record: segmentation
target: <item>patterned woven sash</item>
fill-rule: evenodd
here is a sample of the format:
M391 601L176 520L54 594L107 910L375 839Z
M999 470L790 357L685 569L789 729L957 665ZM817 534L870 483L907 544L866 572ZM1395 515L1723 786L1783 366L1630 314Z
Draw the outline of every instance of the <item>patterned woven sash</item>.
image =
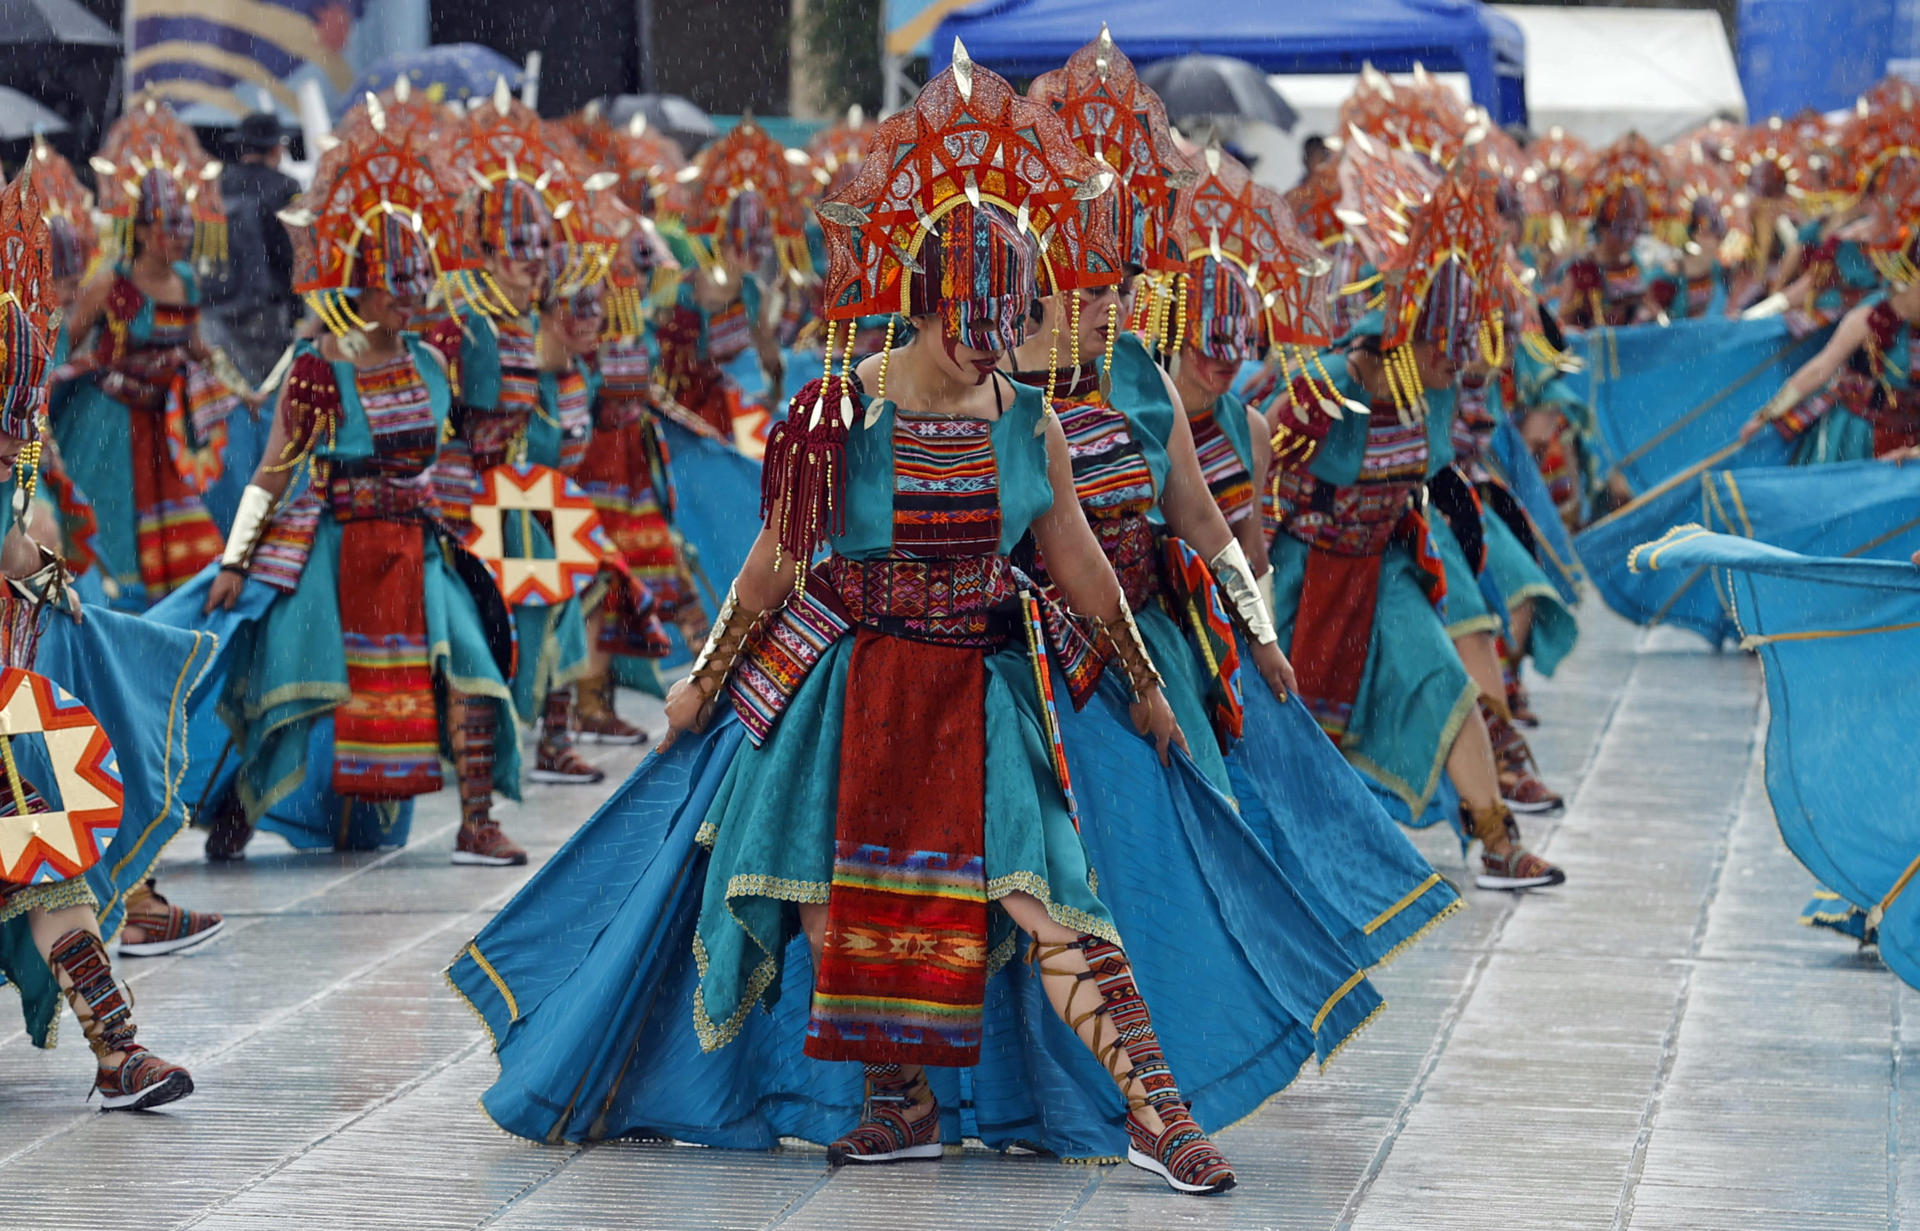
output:
M558 374L555 416L560 435L560 446L558 468L569 474L577 470L586 455L592 432L592 411L586 379L580 371L571 368Z
M1207 668L1205 700L1212 727L1223 753L1243 734L1244 707L1237 637L1210 569L1200 556L1178 536L1168 535L1164 538L1165 569L1168 580L1167 598L1174 617L1184 623Z
M1213 411L1191 415L1189 420L1202 473L1215 502L1230 525L1237 523L1252 512L1255 496L1250 473L1236 452L1231 441L1220 428Z
M378 515L341 521L339 609L344 634L349 700L335 709L333 790L344 797L372 800L402 799L439 790L442 785L438 720L432 684L425 600L424 534ZM403 487L389 482L335 480L336 511L343 486L350 493ZM346 503L353 509L363 504L349 493Z

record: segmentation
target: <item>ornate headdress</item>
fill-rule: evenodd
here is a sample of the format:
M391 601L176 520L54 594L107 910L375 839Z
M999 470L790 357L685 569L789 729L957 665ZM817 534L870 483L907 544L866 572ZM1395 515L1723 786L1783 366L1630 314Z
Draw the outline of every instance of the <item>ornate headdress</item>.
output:
M90 162L101 188L98 208L110 224L105 243L110 260L131 258L136 226L154 225L189 238L192 261L224 262L226 255L226 219L218 185L222 164L206 155L193 133L166 104L150 94L136 98L128 111L110 129L99 153Z
M344 336L367 326L354 309L353 300L362 290L382 289L404 297L425 297L442 281L453 218L446 180L434 167L425 131L393 122L378 98L368 95L360 119L348 119L334 134L337 141L319 161L311 187L279 216L295 242L294 288L335 335Z
M809 142L807 149L816 166L827 174L822 193L829 195L839 190L854 178L864 157L875 125L857 104L849 108L843 120L817 132Z
M69 162L52 148L43 138L36 137L30 159L35 185L45 202L45 212L49 227L53 278L57 281L85 276L98 252L99 239L94 217L94 194L82 185Z
M1338 117L1340 131L1361 131L1376 140L1422 156L1436 168L1445 166L1463 146L1474 139L1475 130L1488 127L1484 113L1472 108L1450 88L1435 79L1416 63L1411 80L1396 83L1369 64L1364 65L1354 92L1342 105Z
M1861 100L1852 116L1842 125L1834 143L1850 170L1848 187L1858 193L1872 193L1887 170L1893 163L1920 161L1920 101L1911 85L1901 82L1897 89L1877 90Z
M0 432L27 442L15 464L21 475L14 498L16 514L29 508L37 477L41 435L48 401L47 375L52 351L53 288L49 230L45 215L47 206L35 183L32 162L10 186L0 190Z
M1741 190L1758 197L1775 198L1800 193L1802 189L1804 149L1798 133L1792 125L1776 116L1737 132L1725 147L1726 158L1737 175ZM1702 148L1709 154L1714 151Z
M1736 201L1746 201L1746 195L1735 189L1732 176L1737 168L1699 144L1689 144L1671 156L1669 180L1673 213L1686 241L1701 242L1700 230L1704 225L1712 238L1726 233L1733 223Z
M810 399L798 399L768 441L763 494L766 508L781 507L780 543L801 569L844 514L844 440L854 426L851 321L868 314L939 314L947 337L987 349L1008 350L1024 337L1028 309L1042 290L1061 292L1118 281L1121 274L1110 228L1091 206L1112 187L1113 175L1077 149L1050 108L1017 95L1003 78L974 65L956 40L952 65L927 84L910 107L877 125L857 177L817 207L830 256L825 291L827 377ZM878 417L884 395L885 351L869 418Z
M743 254L753 266L770 256L778 256L783 271L799 263L795 252L805 253L804 210L796 201L793 166L811 162L804 151L789 151L749 117L699 151L692 165L676 177L691 192L685 217L685 231L694 241L700 261L712 267L727 247Z
M650 126L644 114L636 112L625 125L611 125L595 102L564 121L569 132L602 167L619 175L618 191L623 201L637 213L648 216L682 213L684 192L675 178L688 164L679 145Z
M1672 188L1667 164L1658 150L1637 132L1630 132L1604 151L1587 177L1587 211L1595 227L1648 227L1671 216Z
M486 272L476 267L478 257L491 251L518 260L547 260L554 242L566 238L556 232L575 206L578 188L537 113L513 98L503 78L498 78L493 96L453 126L449 164L476 192L463 208L463 239L472 246L457 263L462 290L474 305L494 316L511 313L511 304Z
M1180 195L1180 224L1187 236L1184 269L1172 307L1173 321L1162 323L1173 353L1190 343L1202 354L1221 359L1258 360L1276 347L1284 370L1307 372L1311 352L1332 342L1332 328L1327 308L1333 265L1320 246L1300 231L1279 192L1256 184L1244 165L1214 146L1193 157L1194 183Z
M1410 344L1418 339L1440 343L1457 362L1478 355L1494 368L1504 366L1507 350L1504 322L1509 267L1497 212L1497 178L1474 158L1459 158L1424 203L1401 209L1376 207L1363 232L1387 240L1378 264L1382 290L1381 348L1395 401L1403 416L1411 417L1424 411L1424 391Z

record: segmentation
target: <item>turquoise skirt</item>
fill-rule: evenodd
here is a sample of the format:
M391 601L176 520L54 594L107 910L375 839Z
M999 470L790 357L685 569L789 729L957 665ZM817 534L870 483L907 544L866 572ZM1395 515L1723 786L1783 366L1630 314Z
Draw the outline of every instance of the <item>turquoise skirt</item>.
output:
M1789 465L1810 465L1863 460L1870 460L1875 457L1873 428L1871 423L1843 407L1835 406L1795 442Z
M840 755L852 636L838 640L812 669L763 746L743 743L728 767L698 835L711 852L695 945L703 973L693 1008L702 1047L719 1048L735 1037L755 1003L773 1004L779 994L783 956L798 931L797 903L827 903L833 870ZM1111 915L1095 894L1086 854L1053 774L1031 662L1023 650L1003 649L987 656L984 865L990 901L1021 891L1038 899L1056 922L1119 943ZM990 912L991 970L1011 957L1017 930L997 907Z
M94 543L103 575L114 582L115 607L138 612L148 606L140 572L137 533L138 515L130 450L130 408L101 391L93 380L81 380L69 386L53 419L53 429L64 467L77 487L89 497L97 522Z
M1501 600L1505 625L1510 630L1513 610L1523 603L1531 602L1533 617L1529 648L1533 664L1543 675L1551 676L1573 648L1578 638L1577 618L1542 568L1503 519L1490 513L1484 520L1487 551L1486 579Z
M1477 633L1497 631L1502 627L1502 617L1488 600L1476 574L1445 518L1434 512L1428 518L1433 545L1444 566L1447 589L1443 609L1448 637L1459 638Z
M1478 699L1478 691L1456 653L1447 629L1424 594L1413 557L1403 548L1393 547L1383 556L1374 623L1351 722L1340 744L1348 759L1403 800L1415 817L1421 815L1439 783L1448 751ZM1270 551L1274 580L1275 616L1281 644L1290 646L1309 553L1308 546L1287 533L1276 535Z

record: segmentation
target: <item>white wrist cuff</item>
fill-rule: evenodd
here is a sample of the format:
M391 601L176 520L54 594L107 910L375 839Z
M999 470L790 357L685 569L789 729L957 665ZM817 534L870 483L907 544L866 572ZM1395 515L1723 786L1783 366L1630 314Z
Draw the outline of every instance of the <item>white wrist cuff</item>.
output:
M245 489L239 502L233 525L220 561L222 568L246 569L276 503L276 497L265 489L250 483Z
M1217 584L1238 616L1250 640L1259 645L1276 644L1278 639L1272 616L1242 545L1236 539L1230 541L1209 563Z

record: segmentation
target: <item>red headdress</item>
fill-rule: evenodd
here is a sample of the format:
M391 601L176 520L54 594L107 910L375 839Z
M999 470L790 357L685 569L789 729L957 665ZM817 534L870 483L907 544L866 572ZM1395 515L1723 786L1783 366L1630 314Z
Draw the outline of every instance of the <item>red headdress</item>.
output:
M1854 114L1841 126L1834 143L1849 168L1849 188L1858 193L1873 192L1890 164L1920 160L1920 100L1909 83L1900 82L1897 89L1877 88L1857 104Z
M366 327L352 305L357 293L376 288L409 298L424 298L442 281L454 218L447 180L433 165L425 131L393 122L378 99L369 96L357 118L343 122L334 134L337 141L320 160L312 185L280 216L294 241L296 264L293 287L331 330L340 335Z
M1630 132L1603 151L1587 177L1587 212L1596 227L1614 226L1648 226L1673 216L1673 189L1667 163L1658 150L1637 132Z
M1327 302L1333 265L1319 245L1299 230L1283 197L1276 191L1254 183L1246 167L1214 146L1192 158L1193 185L1181 192L1179 226L1187 235L1186 263L1171 330L1172 350L1188 345L1217 358L1261 359L1273 347L1281 347L1283 369L1288 364L1288 347L1300 347L1299 366L1306 371L1305 351L1330 345L1333 331Z
M136 98L127 112L110 128L100 152L90 161L101 189L97 208L111 223L105 243L110 260L131 258L136 225L154 225L191 238L191 260L221 262L226 258L226 218L217 180L223 165L207 156L190 128L179 119L170 106L150 94Z
M581 188L538 114L513 98L503 79L497 79L494 94L452 126L447 163L455 174L464 177L460 255L452 263L468 301L492 315L511 313L511 303L478 264L488 251L524 260L547 260L555 244L567 241L566 219L580 204Z
M1327 158L1298 185L1284 193L1284 197L1302 231L1322 246L1330 246L1343 238L1344 228L1335 214L1341 195L1338 166L1338 156Z
M686 157L677 143L650 127L644 114L637 111L625 125L616 126L607 121L596 102L563 121L571 134L603 168L614 171L621 178L617 190L630 208L643 215L683 213L683 194L674 177L688 165Z
M808 151L814 161L828 175L823 194L830 195L844 186L857 174L875 126L859 106L852 106L843 120L816 133L808 144Z
M1485 117L1417 64L1411 79L1396 83L1368 64L1364 68L1353 94L1343 103L1339 115L1340 132L1360 131L1375 139L1420 155L1437 167L1446 165L1470 138L1473 129L1486 127Z
M1801 194L1806 171L1804 164L1806 153L1800 135L1794 126L1778 117L1738 131L1724 147L1724 156L1737 176L1740 189L1757 197L1772 198ZM1703 144L1704 151L1709 154L1714 152Z
M1179 187L1193 176L1173 142L1165 108L1158 96L1138 79L1133 63L1115 46L1105 26L1096 40L1075 52L1065 66L1034 79L1028 96L1050 105L1059 115L1076 147L1112 168L1119 178L1116 218L1123 261L1149 274L1174 274L1186 267L1186 242L1179 233L1175 197Z
M52 258L52 277L56 280L84 277L98 252L99 238L94 218L94 194L81 183L70 163L41 138L36 137L30 159L35 185L46 203L45 211L50 230Z
M30 442L20 464L28 476L25 487L30 492L39 438L48 400L47 375L52 349L52 316L54 305L49 228L45 217L47 205L36 184L33 163L0 193L0 432Z
M691 167L675 178L686 184L690 196L684 220L687 233L695 241L702 261L711 264L720 260L723 248L732 248L756 268L767 258L778 255L783 269L794 267L794 245L804 248L804 208L796 203L793 164L809 162L805 151L789 151L749 117L698 152Z
M1030 306L1038 294L1117 282L1121 274L1111 227L1093 207L1112 185L1113 175L1077 149L1050 108L1018 96L1003 78L974 65L956 40L952 65L925 86L911 106L877 125L857 177L817 207L830 257L825 289L828 377L802 393L769 440L765 463L764 506L783 510L778 530L783 547L801 569L843 515L844 441L855 425L849 327L847 353L838 355L841 322L872 314L938 315L948 339L1003 352L1024 336ZM880 413L885 388L875 388L869 416Z
M1418 338L1442 343L1456 360L1463 363L1476 353L1496 369L1506 363L1505 317L1508 273L1507 246L1497 208L1497 179L1473 158L1461 158L1435 187L1429 200L1406 211L1407 227L1400 229L1395 210L1370 218L1366 231L1383 234L1389 242L1379 268L1383 289L1381 343L1396 401L1404 413L1413 414L1425 406L1421 380L1409 345Z
M1430 165L1405 149L1386 146L1355 130L1343 149L1337 174L1342 193L1335 215L1368 264L1379 270L1384 266L1393 252L1406 243L1412 214L1430 199L1439 177Z

